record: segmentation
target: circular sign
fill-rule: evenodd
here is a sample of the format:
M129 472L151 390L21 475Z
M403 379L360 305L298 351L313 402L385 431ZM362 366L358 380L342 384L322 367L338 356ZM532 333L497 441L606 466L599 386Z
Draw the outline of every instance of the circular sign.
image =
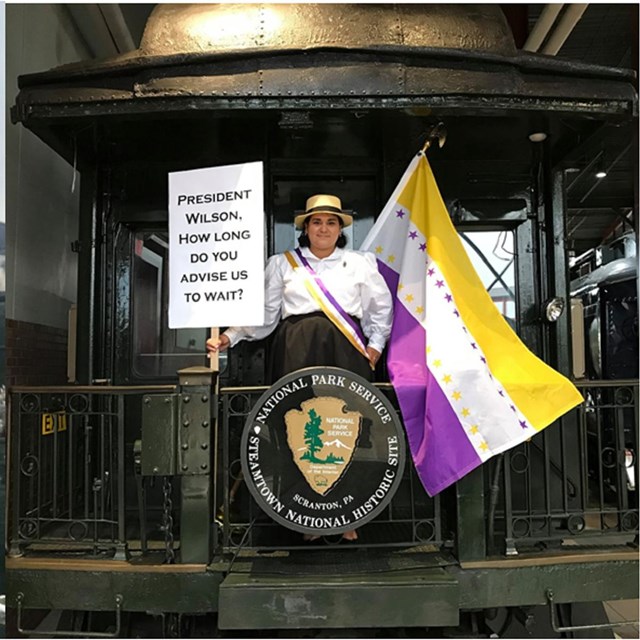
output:
M406 456L403 428L392 405L378 389L366 380L346 370L330 367L314 367L293 372L280 379L260 397L247 419L241 441L241 460L244 478L252 495L260 506L271 518L289 528L303 533L336 534L354 529L374 518L389 503L401 480Z

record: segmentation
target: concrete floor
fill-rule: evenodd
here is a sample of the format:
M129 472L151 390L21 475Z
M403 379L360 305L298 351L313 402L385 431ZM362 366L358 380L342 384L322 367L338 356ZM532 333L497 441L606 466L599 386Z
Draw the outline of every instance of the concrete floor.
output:
M604 603L604 607L610 621L611 622L626 621L635 622L640 619L639 604L639 600L634 599L632 600L625 600L609 601ZM630 624L614 628L613 630L616 637L625 639L630 638L638 639L640 636L640 626L637 624Z

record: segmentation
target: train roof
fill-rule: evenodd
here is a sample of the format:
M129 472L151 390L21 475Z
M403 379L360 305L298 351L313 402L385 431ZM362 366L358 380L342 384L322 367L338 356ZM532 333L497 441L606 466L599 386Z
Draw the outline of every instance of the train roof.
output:
M321 107L390 107L416 103L431 109L465 113L528 110L629 118L637 113L637 97L633 85L634 71L583 64L517 50L500 5L418 4L160 4L151 12L139 49L113 58L64 65L45 72L21 76L13 119L28 126L38 120L174 110L221 109L255 105L261 108Z
M600 286L610 285L629 280L636 280L638 268L636 256L617 259L596 269L588 274L571 281L570 286L570 293L572 297L578 297L590 292Z

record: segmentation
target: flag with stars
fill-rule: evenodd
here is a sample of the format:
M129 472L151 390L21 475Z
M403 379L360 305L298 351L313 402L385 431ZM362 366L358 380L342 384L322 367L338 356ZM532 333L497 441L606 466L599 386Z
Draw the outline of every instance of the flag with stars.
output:
M388 348L388 370L398 398L415 466L425 488L432 497L490 458L530 438L583 400L573 384L530 352L501 315L476 272L451 221L424 153L420 152L412 161L360 250L375 252L379 267L394 297L394 320Z

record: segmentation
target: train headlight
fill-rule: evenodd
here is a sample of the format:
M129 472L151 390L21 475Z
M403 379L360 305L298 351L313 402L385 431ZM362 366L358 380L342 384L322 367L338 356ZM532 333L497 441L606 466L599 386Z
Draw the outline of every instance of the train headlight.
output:
M559 319L563 312L565 307L565 303L564 298L560 297L554 297L547 300L544 304L544 310L545 318L547 322L555 322Z

